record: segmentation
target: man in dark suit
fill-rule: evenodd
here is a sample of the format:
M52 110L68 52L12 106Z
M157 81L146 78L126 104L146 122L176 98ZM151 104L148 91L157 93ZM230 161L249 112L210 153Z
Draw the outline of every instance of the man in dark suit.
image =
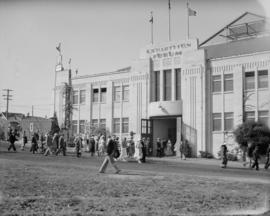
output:
M15 131L11 131L9 134L9 140L10 144L8 148L8 151L10 151L11 147L16 153L15 141L17 140L16 137Z
M115 137L111 138L111 136L109 136L107 147L106 153L108 154L106 155L104 160L99 170L99 173L105 173L107 167L109 162L110 162L112 166L113 166L116 171L116 175L117 174L121 171L117 166L115 163L114 157L114 153L116 149Z

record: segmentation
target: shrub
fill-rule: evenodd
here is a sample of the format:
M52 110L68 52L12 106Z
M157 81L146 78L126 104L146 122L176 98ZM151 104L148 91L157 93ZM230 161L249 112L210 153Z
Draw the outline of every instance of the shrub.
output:
M214 158L212 154L206 151L199 151L201 158L210 158L208 159Z
M230 161L238 161L238 157L236 156L239 154L232 152L234 151L231 151L227 153L227 159ZM218 153L218 157L220 160L221 156L221 151L219 151Z
M264 155L266 152L268 145L270 142L270 129L264 124L260 122L253 122L247 121L237 127L233 133L234 133L236 142L239 144L240 148L245 149L248 147L248 143L251 143L253 149L257 144L259 147L259 154Z

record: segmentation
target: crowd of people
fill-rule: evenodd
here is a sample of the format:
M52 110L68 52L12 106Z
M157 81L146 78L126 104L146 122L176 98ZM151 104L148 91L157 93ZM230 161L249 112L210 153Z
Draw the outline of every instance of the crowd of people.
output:
M131 134L129 137L125 137L121 140L116 136L108 136L107 141L105 136L101 134L98 136L91 135L91 136L77 134L71 139L75 150L76 156L81 158L83 150L93 156L105 156L104 161L99 171L100 173L104 173L109 161L119 174L120 170L115 164L115 161L129 161L130 159L134 159L139 163L146 163L146 156L153 156L153 150L149 138L145 138L138 135ZM61 154L66 157L67 153L67 141L63 131L54 134L48 133L44 135L37 132L32 134L30 152L43 154L44 156ZM185 160L189 153L188 145L186 140L181 141L174 144L169 140L157 138L156 143L156 157L172 156L175 155ZM255 168L259 171L259 160L260 156L258 150L258 146L253 148L250 145L244 152L243 158L245 166L248 162L249 159L250 168ZM8 135L9 144L8 151L12 149L16 152L17 151L15 143L19 138L19 134L17 130L10 129ZM228 150L226 144L221 146L220 154L221 160L221 167L226 169L228 162ZM25 146L29 141L24 130L22 138L21 150L25 150ZM266 155L265 170L270 166L270 147L268 147Z
M256 168L254 169L259 170L259 161L260 157L259 150L259 146L257 145L253 145L250 143L247 147L247 148L243 150L243 164L245 167L248 163L251 169ZM228 149L225 143L221 147L220 153L221 161L221 166L222 168L226 168L228 163ZM264 167L266 169L268 169L270 165L270 145L269 143L266 153L266 159Z

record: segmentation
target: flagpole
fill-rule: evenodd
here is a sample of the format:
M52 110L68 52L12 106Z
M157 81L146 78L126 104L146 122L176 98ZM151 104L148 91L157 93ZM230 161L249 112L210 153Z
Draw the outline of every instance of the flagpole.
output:
M187 0L187 39L189 39L189 0Z
M169 41L171 41L171 7L170 0L168 0L168 9L169 21L168 19L169 23Z
M154 42L153 33L153 29L154 31L153 26L153 21L154 23L153 16L153 11L151 11L151 16L150 20L151 26L151 42L152 46Z

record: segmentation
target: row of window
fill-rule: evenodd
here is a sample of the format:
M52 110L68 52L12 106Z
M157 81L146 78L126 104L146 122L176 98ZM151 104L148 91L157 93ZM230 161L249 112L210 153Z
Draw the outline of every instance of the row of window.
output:
M233 112L225 112L224 115L224 127L222 128L222 114L220 113L213 113L212 115L213 131L220 131L223 129L225 131L232 131L234 126L234 119ZM267 111L258 111L258 121L265 123L267 126L269 122L269 112ZM245 112L245 120L248 121L255 121L255 111L249 111Z
M161 99L165 101L169 101L172 100L172 88L175 88L175 100L180 100L181 98L181 71L179 68L173 70L155 71L151 72L151 101L160 101ZM161 83L160 76L161 73L163 73L163 87L164 85L163 92L163 98L160 98L160 87ZM172 84L172 73L175 73L175 83Z
M77 103L83 104L85 103L86 97L86 90L79 90L81 91L75 90L77 91L73 91L73 104L79 104Z
M222 75L213 75L212 78L212 92L221 92L222 90L225 92L231 91L235 90L233 88L233 74L224 74L223 81L223 90L222 88ZM268 88L268 70L259 70L258 73L257 83L257 87L258 89L263 88ZM245 72L244 89L247 90L251 90L255 89L255 71Z
M120 133L120 118L114 118L113 121L113 127L112 129L113 133ZM122 118L122 127L121 132L124 133L128 133L129 131L129 118Z
M123 85L125 86L114 86L113 89L113 101L118 102L122 101L120 100L127 101L129 100L129 86L127 85ZM106 103L107 88L94 88L92 91L92 101L95 102L99 102ZM77 91L73 91L73 104L79 104L77 103L84 104L85 102L86 96L86 91L84 90L79 90L81 91L75 90Z
M113 125L112 132L115 133L120 133L120 120L122 120L122 125L121 132L124 133L128 133L129 131L129 118L125 117L126 118L114 118L113 121ZM106 119L92 119L91 122L91 126L95 128L99 127L104 128L106 128ZM79 123L79 133L83 133L85 132L86 124L85 126L86 121L84 120L80 120ZM72 123L72 129L73 133L77 133L78 120L73 120Z

